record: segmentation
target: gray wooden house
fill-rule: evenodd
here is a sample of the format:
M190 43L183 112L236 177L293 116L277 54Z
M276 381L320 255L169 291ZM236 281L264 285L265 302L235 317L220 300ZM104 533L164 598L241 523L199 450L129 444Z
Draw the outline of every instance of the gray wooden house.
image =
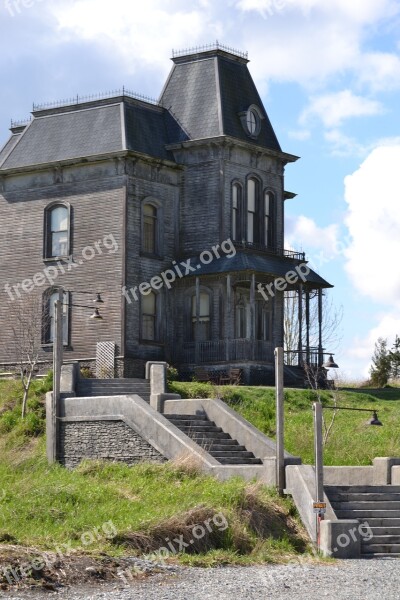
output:
M248 69L247 55L218 46L173 54L173 67L157 102L124 90L95 98L77 99L52 105L35 105L30 122L11 126L11 136L0 153L0 369L13 363L11 304L39 295L45 313L50 315L42 329L43 361L51 355L53 337L52 302L60 287L64 293L64 359L93 364L100 343L110 342L119 377L143 376L146 360L166 360L188 375L198 366L222 371L236 366L243 369L245 381L269 383L273 372L273 349L283 343L283 295L286 289L297 290L305 320L311 292L321 300L323 288L332 286L307 267L302 277L281 283L287 275L306 262L303 254L284 250L284 204L295 195L284 191L284 168L298 158L282 150ZM292 350L301 362L313 354L306 333ZM104 303L99 307L103 320L91 319L90 302L99 292ZM322 365L323 339L311 359Z

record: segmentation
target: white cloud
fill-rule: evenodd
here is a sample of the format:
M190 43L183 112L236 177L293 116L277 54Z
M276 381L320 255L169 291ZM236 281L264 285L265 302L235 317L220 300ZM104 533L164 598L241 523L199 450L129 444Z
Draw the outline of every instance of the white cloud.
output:
M300 123L307 123L317 118L322 121L325 127L331 128L340 126L344 120L349 118L375 115L383 112L383 107L379 102L353 94L351 90L343 90L343 91L331 93L311 98L310 104L303 112L300 118Z
M398 264L400 253L400 204L399 200L400 178L400 145L379 147L372 151L357 171L345 179L345 198L348 205L348 212L345 220L352 241L346 252L347 260L346 269L353 285L360 293L382 304L400 307L400 271Z
M326 257L330 259L335 257L338 253L339 249L338 236L338 225L332 224L326 227L319 227L313 219L302 215L295 217L288 215L285 221L286 239L287 244L296 249L305 249L308 253L311 251L322 251Z
M288 131L288 134L289 138L295 139L301 141L305 141L309 139L310 139L311 135L311 131L310 131L306 129L298 129L300 130L296 130Z
M359 79L361 83L365 83L372 89L376 91L396 89L400 87L400 57L394 54L379 52L364 54L359 71Z

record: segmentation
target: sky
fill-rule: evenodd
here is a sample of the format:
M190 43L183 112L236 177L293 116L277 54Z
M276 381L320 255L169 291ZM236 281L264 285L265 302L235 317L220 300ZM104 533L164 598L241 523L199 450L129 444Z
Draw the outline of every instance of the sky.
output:
M299 195L286 203L286 246L305 251L312 267L336 287L330 292L334 306L343 308L343 319L337 334L341 342L332 348L342 379L366 380L375 341L381 336L391 343L400 330L400 110L400 0L167 0L0 0L0 147L8 139L10 121L28 118L33 104L118 89L125 87L157 99L171 66L171 51L218 42L249 53L249 67L283 150L302 158L286 168L286 189Z

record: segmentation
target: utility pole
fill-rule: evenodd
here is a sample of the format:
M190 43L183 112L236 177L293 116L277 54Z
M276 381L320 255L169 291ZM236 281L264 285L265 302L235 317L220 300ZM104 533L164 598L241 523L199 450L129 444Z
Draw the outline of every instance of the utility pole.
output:
M57 301L54 304L54 326L53 349L53 383L52 406L51 415L53 435L52 437L51 462L55 462L57 459L57 423L58 425L57 419L59 412L60 391L61 383L61 371L63 359L63 292L60 288Z

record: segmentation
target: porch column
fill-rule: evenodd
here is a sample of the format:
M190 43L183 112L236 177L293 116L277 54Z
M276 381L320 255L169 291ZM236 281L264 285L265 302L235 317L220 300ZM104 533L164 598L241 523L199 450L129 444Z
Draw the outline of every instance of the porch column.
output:
M199 328L200 306L200 281L199 277L196 277L196 311L195 334L195 363L199 365Z
M225 344L225 357L226 361L230 361L230 339L232 338L231 331L231 323L232 301L231 276L229 273L226 278L226 301L224 330Z
M308 289L305 293L306 307L306 359L308 366L310 363L310 293Z
M251 349L252 360L256 359L255 358L255 341L256 337L255 332L255 274L253 273L251 277L250 298L250 336L252 351Z
M298 290L298 325L299 329L298 338L298 351L299 355L298 362L299 366L303 366L303 359L302 355L303 345L302 333L303 325L303 286L304 285L300 284Z
M323 313L323 309L322 298L323 300L322 287L318 291L318 321L319 335L318 358L318 366L322 368L323 362L323 356L322 335Z

